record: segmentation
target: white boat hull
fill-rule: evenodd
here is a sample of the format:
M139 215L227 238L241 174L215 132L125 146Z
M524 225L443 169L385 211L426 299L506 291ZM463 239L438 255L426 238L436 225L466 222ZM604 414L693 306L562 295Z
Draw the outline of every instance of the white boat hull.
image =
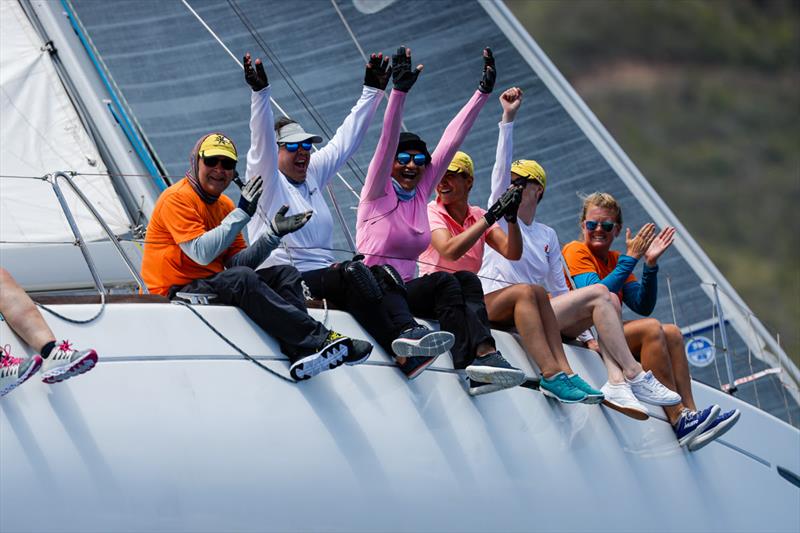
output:
M187 309L169 304L110 304L97 322L79 327L47 316L54 331L100 353L100 363L90 373L51 387L33 379L0 401L0 531L534 531L702 531L800 531L800 489L777 474L777 466L800 473L800 432L749 405L701 385L695 385L697 401L743 410L741 421L728 434L694 454L679 447L659 408L657 417L641 423L599 406L557 404L523 387L471 399L465 392L446 355L414 382L408 382L377 347L368 364L337 369L300 384L288 384L244 360ZM221 333L274 369L288 376L286 363L274 342L235 308L196 307ZM566 346L575 369L599 386L605 379L601 363L587 351ZM514 337L498 332L499 349L514 363L533 373ZM330 311L334 329L364 337L363 330L345 313ZM89 317L97 310L93 305L63 305L55 307L67 316ZM0 341L22 354L21 342L0 322Z

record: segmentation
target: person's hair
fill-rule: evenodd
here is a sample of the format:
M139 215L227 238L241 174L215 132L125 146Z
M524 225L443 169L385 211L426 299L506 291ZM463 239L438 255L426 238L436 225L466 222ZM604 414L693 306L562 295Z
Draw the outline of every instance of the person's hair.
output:
M623 222L622 215L622 211L621 207L615 198L611 194L603 192L595 192L593 193L582 197L583 203L579 223L582 227L583 222L585 221L587 212L590 207L598 207L607 209L616 212L616 221L621 228Z
M276 133L282 128L288 125L297 122L291 118L285 117L280 117L275 120L274 125L274 129Z

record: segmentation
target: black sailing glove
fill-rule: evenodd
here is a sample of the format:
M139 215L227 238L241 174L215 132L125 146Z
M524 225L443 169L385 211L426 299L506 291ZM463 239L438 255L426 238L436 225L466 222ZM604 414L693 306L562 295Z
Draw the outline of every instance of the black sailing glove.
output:
M270 223L271 229L276 236L281 237L298 230L304 226L312 216L313 211L308 211L287 217L285 215L289 209L289 205L283 205L277 212Z
M261 176L257 176L248 181L241 190L241 196L238 203L238 207L246 212L251 217L255 214L259 199L262 193L262 185L263 185Z
M515 196L520 192L514 187L507 189L503 194L489 209L484 216L484 218L489 226L495 223L499 218L505 214L515 201Z
M394 88L399 91L404 92L408 92L412 87L416 81L422 69L421 65L412 71L411 64L410 50L405 47L399 47L396 54L392 56L392 75Z
M254 92L258 92L269 85L268 79L261 59L256 59L254 68L249 52L243 57L243 63L245 78L246 81L251 87Z
M503 215L505 219L508 223L517 223L517 215L522 199L523 188L518 186L513 186L511 188L514 192L511 203L508 208Z
M376 54L372 53L370 59L366 66L364 81L364 85L378 89L382 91L386 89L391 71L389 64L389 58L384 56L380 53Z
M484 63L482 77L479 83L479 88L480 92L488 94L493 91L496 79L496 71L494 58L491 49L488 47L483 50L483 57Z

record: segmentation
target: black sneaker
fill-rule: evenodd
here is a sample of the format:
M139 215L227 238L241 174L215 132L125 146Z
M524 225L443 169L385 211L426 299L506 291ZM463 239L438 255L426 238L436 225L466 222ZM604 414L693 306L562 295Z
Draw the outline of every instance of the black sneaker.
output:
M368 360L374 347L370 342L358 339L351 339L351 345L349 348L347 357L344 358L344 363L349 366L357 365L363 363Z
M308 379L320 373L337 367L341 365L348 354L351 339L336 332L331 330L322 345L318 351L300 359L291 364L290 369L290 374L294 379L299 381Z
M524 371L511 366L502 356L498 350L479 357L476 357L472 364L466 367L465 371L469 378L484 383L489 383L502 386L501 388L511 388L520 385L526 378Z
M419 376L423 371L435 361L438 356L432 357L421 357L408 357L404 364L398 364L399 369L404 373L408 380L412 380Z
M400 357L434 357L446 352L452 347L455 341L455 337L452 333L445 331L434 331L424 326L418 325L404 331L393 341L391 346L394 353Z

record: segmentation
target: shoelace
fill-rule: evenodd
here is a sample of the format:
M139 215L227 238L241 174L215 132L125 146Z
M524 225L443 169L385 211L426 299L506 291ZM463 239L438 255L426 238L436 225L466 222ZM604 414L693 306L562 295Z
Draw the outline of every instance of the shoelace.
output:
M67 340L63 340L57 347L57 353L53 355L53 359L62 359L66 356L72 353L72 344Z
M22 360L11 355L10 348L11 348L10 344L7 344L2 347L0 367L8 367L17 364L19 364Z

